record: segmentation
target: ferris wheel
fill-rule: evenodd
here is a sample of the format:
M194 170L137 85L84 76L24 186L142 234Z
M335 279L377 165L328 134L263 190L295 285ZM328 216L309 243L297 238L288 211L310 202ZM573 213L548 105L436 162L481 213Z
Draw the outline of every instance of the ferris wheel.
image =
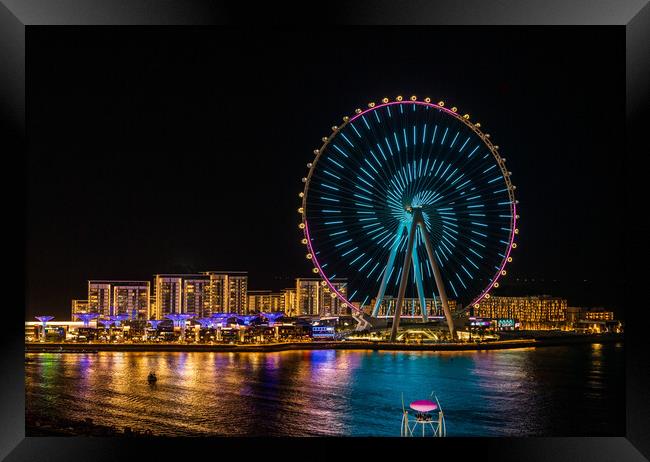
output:
M322 146L314 151L315 157L307 166L310 172L303 179L302 205L298 210L302 217L303 242L308 248L306 256L314 265L313 270L342 302L356 311L368 311L377 316L382 303L390 297L395 302L392 338L394 339L405 298L419 302L423 321L427 320L426 299L433 300L441 306L452 336L454 332L450 300L454 300L461 311L478 305L506 272L517 229L517 203L506 162L479 123L471 122L468 114L460 115L455 107L447 108L443 102L431 103L429 97L420 102L414 95L409 101L399 97L392 101L385 97L380 104L369 103L366 110L357 109L353 117L344 117L342 125L332 127L332 134L322 138ZM333 278L347 278L345 290L332 283Z

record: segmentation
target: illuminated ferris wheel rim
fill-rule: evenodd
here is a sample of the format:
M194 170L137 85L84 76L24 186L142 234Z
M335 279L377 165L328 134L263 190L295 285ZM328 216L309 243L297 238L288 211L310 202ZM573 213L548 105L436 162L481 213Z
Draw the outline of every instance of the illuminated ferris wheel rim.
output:
M516 247L514 240L518 230L516 226L518 216L516 207L517 201L514 195L515 186L511 184L510 175L505 165L505 159L498 154L498 146L491 144L490 135L480 131L481 123L471 123L469 114L460 115L456 107L446 108L444 102L431 103L429 97L422 101L418 101L415 96L405 101L399 95L395 101L390 101L384 97L381 104L369 103L366 110L356 109L354 117L343 117L343 124L339 126L333 126L331 135L322 138L323 143L320 148L314 151L315 157L313 161L308 164L309 171L307 177L302 179L305 185L301 195L302 201L300 211L302 219L301 225L309 252L308 257L314 263L314 272L317 272L335 296L348 306L357 311L362 311L337 290L323 270L314 250L312 244L307 217L307 200L310 182L318 162L325 149L330 143L347 125L366 114L387 106L406 104L411 104L434 108L458 120L477 134L496 160L508 190L511 212L511 231L506 253L497 271L487 286L468 306L476 306L484 298L489 298L489 293L492 288L498 285L499 278L506 275L505 265L512 260L510 256L512 249Z

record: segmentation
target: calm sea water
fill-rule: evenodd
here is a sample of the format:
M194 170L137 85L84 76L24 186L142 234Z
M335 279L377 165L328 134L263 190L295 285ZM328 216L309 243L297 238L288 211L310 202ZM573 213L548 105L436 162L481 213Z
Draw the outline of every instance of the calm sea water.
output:
M25 363L27 411L75 419L91 418L97 423L120 427L128 426L164 435L315 436L399 436L402 392L406 402L427 398L433 389L438 395L447 420L448 436L585 436L624 435L624 357L622 344L534 348L483 352L434 352L302 351L271 353L184 353L104 352L96 354L66 354L32 353L25 355L34 361ZM150 370L156 370L159 382L151 387L145 378Z

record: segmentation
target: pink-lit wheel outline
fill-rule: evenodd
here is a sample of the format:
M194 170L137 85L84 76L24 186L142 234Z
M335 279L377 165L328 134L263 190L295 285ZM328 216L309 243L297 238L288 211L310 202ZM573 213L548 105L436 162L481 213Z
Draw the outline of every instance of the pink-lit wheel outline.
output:
M476 305L485 297L498 281L504 271L513 247L515 235L518 231L516 227L517 221L517 211L516 206L517 202L514 196L514 189L504 161L491 141L477 126L461 115L457 111L451 110L439 104L414 100L408 101L399 101L387 102L377 105L370 103L368 109L359 112L349 118L344 118L344 123L334 129L332 134L323 142L311 164L304 186L301 209L304 236L307 242L307 246L314 266L331 291L344 303L356 311L361 311L361 309L348 300L336 289L322 269L314 251L309 231L309 226L306 216L306 207L310 181L314 170L323 151L334 137L347 125L368 112L387 106L399 104L416 104L431 107L444 112L460 121L478 135L488 148L496 160L508 188L511 210L511 233L506 253L498 270L487 287L466 308Z

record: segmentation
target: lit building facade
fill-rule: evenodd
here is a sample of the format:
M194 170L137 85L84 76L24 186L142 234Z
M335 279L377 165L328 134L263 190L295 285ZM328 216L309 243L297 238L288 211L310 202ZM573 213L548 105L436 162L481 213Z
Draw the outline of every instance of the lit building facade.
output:
M224 272L210 271L210 272L201 273L209 276L210 282L209 290L210 298L210 305L213 313L228 312L232 312L245 315L248 311L248 277L247 272Z
M295 316L297 309L297 288L287 288L282 290L281 294L282 296L281 302L282 310L287 316Z
M248 311L247 295L248 289L248 278L247 273L239 273L237 274L229 274L228 277L228 311L238 313L247 313Z
M198 274L159 274L154 276L154 287L155 307L154 314L151 319L162 319L171 314L194 314L198 317L209 317L215 311L212 302L212 282L209 275L202 273Z
M327 285L323 286L321 283L322 296L320 301L319 314L321 316L337 316L350 314L351 310L346 303L341 301ZM347 279L333 279L331 282L334 287L342 296L347 297Z
M271 295L272 295L270 290L258 290L256 291L248 291L248 311L252 313L257 313L263 311L272 311Z
M188 277L183 277L182 288L182 313L193 313L200 317L209 317L213 313L210 301L210 277L207 275L193 275Z
M481 300L478 307L474 307L474 316L483 318L500 319L513 319L520 323L520 329L554 329L564 327L567 319L567 300L561 298L542 295L544 296L510 297L495 296Z
M151 294L150 295L150 301L148 319L156 319L157 313L157 308L155 292ZM154 292L155 290L155 284L154 286Z
M591 308L593 309L584 310L582 318L587 321L614 321L614 314L612 311L608 311L603 308Z
M123 314L127 315L132 319L148 319L150 299L150 281L117 281L111 284L112 289L111 302L113 309L113 315L119 315Z
M111 285L110 281L104 281L92 280L88 282L88 310L91 312L97 313L103 318L107 318L112 315L111 308Z
M147 319L150 308L150 281L99 280L90 280L88 283L88 295L86 311L91 312L98 313L101 318L106 318L116 315L125 314L134 319Z
M327 316L349 314L350 310L330 289L320 278L298 278L296 281L296 294L295 307L293 315ZM334 279L331 282L335 289L340 292L343 296L347 296L347 280L343 279Z
M79 313L86 313L90 312L89 307L88 300L72 300L71 307L71 320L74 321L76 320L75 315Z
M318 315L318 310L322 293L320 287L321 279L309 278L298 278L296 281L296 303L297 303L295 315Z
M283 293L279 292L280 293L271 293L269 297L270 304L269 311L276 312L285 312L284 297Z
M178 314L182 312L182 297L183 279L180 275L158 274L154 276L154 291L156 307L155 314L155 319L163 319L170 314Z

